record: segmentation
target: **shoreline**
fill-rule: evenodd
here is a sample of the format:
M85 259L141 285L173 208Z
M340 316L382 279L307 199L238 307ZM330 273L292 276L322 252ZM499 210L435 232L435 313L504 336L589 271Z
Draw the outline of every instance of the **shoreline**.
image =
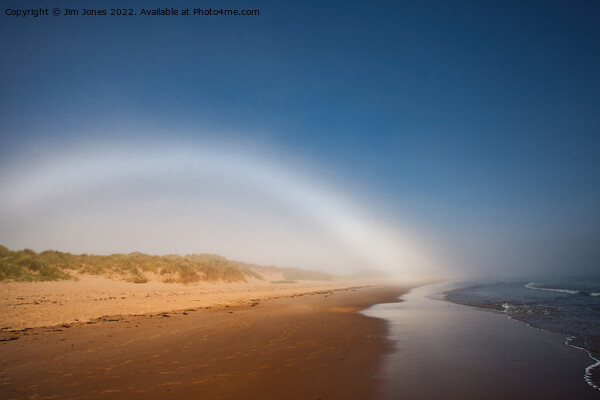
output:
M565 345L563 335L537 329L533 329L520 321L508 318L492 309L469 306L444 300L439 297L440 288L428 286L413 290L402 298L403 302L395 304L379 305L370 309L368 315L388 319L391 339L403 338L396 342L396 351L389 356L383 369L386 384L383 398L405 398L414 400L440 398L481 399L499 400L509 398L548 399L600 399L599 392L584 381L583 373L590 360L586 353Z
M107 398L116 395L120 398L147 398L154 399L188 397L211 399L245 398L268 399L332 398L359 399L376 397L381 387L379 373L383 357L393 349L387 334L387 321L369 317L357 312L376 304L398 301L398 297L410 289L406 286L373 285L332 289L307 293L293 293L263 300L256 304L236 304L210 309L201 308L138 316L129 315L70 325L30 329L19 334L17 339L0 343L3 358L0 362L0 392L6 398L52 397L59 399Z
M564 345L584 353L589 357L590 361L589 365L584 369L583 380L593 389L600 391L600 387L594 380L594 370L600 367L600 359L596 358L596 354L584 347L573 344L572 342L575 337L564 333L538 327L533 325L528 322L510 316L498 309L490 306L470 304L465 304L457 302L445 298L442 300L461 306L470 307L487 312L493 313L497 315L505 317L506 319L523 325L530 329L552 335L559 336L564 343Z
M585 336L572 333L561 332L561 330L538 326L534 323L510 314L503 308L501 309L493 304L488 304L476 302L472 302L454 298L452 295L454 291L469 288L469 286L464 288L456 288L440 293L444 301L454 304L482 310L500 315L507 319L523 325L531 329L560 337L566 346L575 349L584 353L589 357L589 364L585 369L583 375L583 379L589 386L600 392L600 374L598 370L600 367L600 354L596 351L595 353L585 342ZM551 292L574 294L578 294L577 291L562 289L550 289L533 287L531 282L523 286L529 289Z

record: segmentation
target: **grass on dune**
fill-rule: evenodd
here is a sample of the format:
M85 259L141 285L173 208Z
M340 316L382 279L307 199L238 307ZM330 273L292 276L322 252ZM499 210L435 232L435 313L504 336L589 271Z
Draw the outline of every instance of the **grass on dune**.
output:
M220 256L207 254L153 256L140 253L122 254L115 254L106 256L85 254L77 255L50 250L39 253L29 249L14 251L8 249L0 244L0 280L25 281L49 281L74 279L74 273L106 276L137 283L144 283L148 281L148 275L158 275L164 282L175 283L192 283L202 281L223 281L228 282L245 281L248 276L263 280L262 276L248 268L244 263L232 261Z

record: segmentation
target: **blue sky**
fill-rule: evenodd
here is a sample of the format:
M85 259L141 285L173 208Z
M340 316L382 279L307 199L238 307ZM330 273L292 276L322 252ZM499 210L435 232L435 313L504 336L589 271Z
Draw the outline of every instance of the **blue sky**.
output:
M0 168L8 185L29 167L30 177L73 155L111 147L150 155L155 148L229 149L241 157L268 159L270 166L301 175L323 189L350 200L365 213L362 221L382 221L419 242L419 252L432 255L441 270L564 273L597 272L600 261L600 29L600 6L594 1L479 2L475 1L376 2L294 2L246 1L206 4L202 6L261 9L259 17L51 17L24 20L2 15L0 51ZM51 233L61 219L42 221L33 219L34 210L22 210L18 217L6 206L0 216L12 219L0 229L0 241L13 248L50 246L70 252L108 252L129 250L106 240L103 247L70 239L102 217L91 212L86 223L75 224L63 240L30 233L42 222ZM269 263L269 256L233 251L233 244L217 249L224 255ZM194 7L194 2L148 2L145 7ZM298 265L300 257L283 253L271 261ZM186 194L185 186L176 186L178 195L167 206L176 209ZM47 7L45 2L19 2L18 8ZM158 196L158 182L149 182L146 197ZM308 267L326 268L330 261L306 260ZM247 225L247 235L261 232L259 220ZM105 8L122 4L90 1L85 6ZM125 206L106 199L105 213ZM105 188L117 198L127 196L118 186ZM256 205L265 219L282 221ZM60 7L80 8L81 2L62 2ZM140 238L138 245L151 252L153 247ZM120 217L133 232L138 224ZM60 217L72 217L70 209L60 211ZM195 251L173 245L173 251ZM303 238L312 228L295 233ZM184 223L183 214L171 217Z

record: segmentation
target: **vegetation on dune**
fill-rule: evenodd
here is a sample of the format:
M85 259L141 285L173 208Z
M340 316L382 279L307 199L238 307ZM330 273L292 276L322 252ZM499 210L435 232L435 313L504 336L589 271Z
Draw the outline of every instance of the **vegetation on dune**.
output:
M164 282L177 283L192 283L202 281L223 281L228 282L245 281L248 276L263 280L262 276L248 268L244 263L232 261L220 256L207 254L153 256L140 253L122 254L115 254L106 256L85 254L77 255L50 250L39 253L29 249L17 251L12 251L0 245L0 280L27 281L46 281L74 279L74 273L106 276L138 283L147 283L149 275L158 275Z
M303 270L295 268L264 267L233 261L221 256L206 254L154 256L140 253L103 255L92 255L84 254L78 255L50 250L39 253L29 249L13 251L0 244L0 280L25 281L48 281L76 279L77 274L84 274L104 276L136 283L144 283L154 276L166 283L193 283L203 281L223 281L228 282L245 281L250 277L265 280L260 273L281 272L282 279L271 283L294 283L305 280L334 280L335 276L324 272Z
M71 278L71 275L65 272L59 267L49 262L43 257L31 250L27 249L19 251L10 251L4 246L0 245L0 280L31 281L43 281L62 280Z

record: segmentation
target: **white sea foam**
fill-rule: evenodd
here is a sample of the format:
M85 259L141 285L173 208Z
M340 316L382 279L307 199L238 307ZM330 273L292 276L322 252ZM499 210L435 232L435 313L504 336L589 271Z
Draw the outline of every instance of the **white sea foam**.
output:
M584 379L586 383L597 390L600 390L600 386L597 385L593 380L593 370L600 367L600 360L595 357L591 352L584 348L573 344L572 342L575 337L569 336L566 339L565 344L577 349L581 350L586 352L590 358L595 362L585 368Z
M590 292L589 295L592 296L596 297L600 297L600 292Z
M561 289L557 288L549 288L541 287L537 286L537 284L533 282L530 282L525 285L526 288L534 290L546 291L562 293L569 294L579 294L582 292L578 290ZM595 294L600 296L600 293Z

